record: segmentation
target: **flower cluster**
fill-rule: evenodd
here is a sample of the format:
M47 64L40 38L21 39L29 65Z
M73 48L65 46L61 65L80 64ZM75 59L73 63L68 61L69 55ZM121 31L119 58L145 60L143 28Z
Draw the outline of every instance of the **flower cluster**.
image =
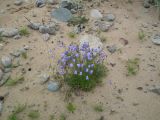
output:
M88 43L85 43L80 46L73 44L69 45L68 49L62 54L60 60L58 62L58 70L59 74L63 75L68 78L69 76L69 79L76 78L75 82L78 84L80 84L79 82L77 83L77 79L79 81L82 82L87 81L91 81L96 71L97 66L103 62L106 57L106 54L102 51L98 52L96 52L100 50L94 49L90 49L90 47Z

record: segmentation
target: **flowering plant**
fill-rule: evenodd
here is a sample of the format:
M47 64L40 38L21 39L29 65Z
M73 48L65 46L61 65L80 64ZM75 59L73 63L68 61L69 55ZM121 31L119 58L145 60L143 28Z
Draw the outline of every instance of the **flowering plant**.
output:
M91 49L88 43L83 43L83 44L79 46L74 44L69 45L68 49L62 54L60 59L58 62L58 73L64 77L64 79L68 84L70 86L75 89L80 89L85 91L89 91L90 90L96 86L96 84L101 82L101 78L105 75L106 75L106 69L103 63L104 59L106 58L106 54L102 50L98 49Z

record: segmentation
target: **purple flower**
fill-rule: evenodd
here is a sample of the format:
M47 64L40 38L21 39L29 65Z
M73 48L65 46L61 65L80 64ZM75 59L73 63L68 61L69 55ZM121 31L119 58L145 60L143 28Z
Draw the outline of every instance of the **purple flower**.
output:
M93 70L90 70L89 74L93 74Z
M81 64L77 64L77 67L80 68L81 66Z
M74 59L71 60L74 62L76 62L76 60Z
M90 69L86 68L85 72L88 72L89 70Z
M71 62L69 66L72 68L73 66L73 64Z
M77 70L76 71L75 69L74 74L77 75Z
M82 72L80 72L80 75L82 75Z
M75 56L76 56L77 59L79 56L79 54L77 52Z
M88 52L87 55L88 60L92 60L92 56L91 52Z
M86 80L89 80L89 78L90 77L86 76Z
M91 67L94 67L94 64L91 64Z

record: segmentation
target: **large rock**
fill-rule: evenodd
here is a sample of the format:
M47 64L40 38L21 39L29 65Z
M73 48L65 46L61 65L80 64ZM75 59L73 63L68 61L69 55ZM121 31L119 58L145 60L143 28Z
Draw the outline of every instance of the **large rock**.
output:
M60 86L58 82L50 82L48 85L48 90L52 92L56 92L58 90Z
M153 36L152 35L151 39L154 44L159 45L160 45L160 34L157 34Z
M0 33L2 33L2 36L5 37L12 37L18 35L16 34L20 34L19 33L18 29L14 28L0 28Z
M11 57L7 56L2 56L1 61L2 65L5 67L11 67L12 63L12 61Z
M64 8L59 8L51 11L51 16L57 20L60 21L65 22L69 21L72 17L72 14L68 9Z
M102 18L104 21L110 21L108 22L113 21L115 20L115 15L110 13L106 15Z
M90 16L95 19L101 19L103 17L100 11L96 9L92 9L90 13Z
M102 42L101 42L100 38L97 37L93 35L87 34L85 35L83 35L80 39L80 47L85 43L89 43L90 48L93 49L97 49L98 51L97 52L101 51L103 46Z

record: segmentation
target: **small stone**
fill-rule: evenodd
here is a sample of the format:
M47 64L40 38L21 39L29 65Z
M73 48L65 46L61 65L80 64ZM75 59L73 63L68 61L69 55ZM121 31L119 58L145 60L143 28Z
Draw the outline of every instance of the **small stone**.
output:
M48 41L50 39L50 35L47 33L42 35L44 41Z
M144 5L143 3L144 8L150 8L150 4L149 4L148 0L144 0Z
M159 45L160 45L160 34L157 34L153 36L152 35L151 39L154 44Z
M10 67L12 64L12 59L8 56L2 56L1 61L2 65L5 67Z
M34 30L38 30L41 25L40 23L34 23L32 22L27 26Z
M19 6L24 2L21 0L16 0L14 3L15 5Z
M108 14L102 18L102 20L107 21L109 21L110 22L115 20L115 15L114 15L110 13Z
M59 86L60 88L59 83L55 82L50 82L48 85L48 90L52 92L56 92L59 88Z
M72 14L68 9L64 8L58 8L56 9L51 11L51 16L57 20L60 21L65 22L69 21L72 17Z
M44 84L45 83L49 80L50 76L49 74L43 73L45 74L41 74L40 77L41 80L40 84Z
M14 28L0 28L0 32L1 32L3 37L12 37L18 35L16 34L20 34L19 33L18 29Z
M156 86L154 87L149 89L150 91L158 95L160 95L160 86Z
M41 7L45 6L45 0L36 0L35 5L36 3L36 7L42 8Z
M14 39L18 39L17 40L21 38L22 36L18 34L19 35L14 36Z
M101 19L103 17L101 13L100 14L99 10L95 9L92 9L90 13L90 16L93 18L97 19Z
M116 51L117 49L116 45L111 45L113 46L107 46L108 51L111 53L117 52Z
M47 3L53 5L57 4L59 2L56 0L47 0Z
M4 74L2 70L0 68L0 82Z
M47 25L43 25L45 26L40 26L39 28L39 32L43 33L43 34L47 33L50 34L55 35L55 33L56 31L54 27L50 27Z
M113 24L108 22L100 21L96 21L95 24L95 26L97 26L99 30L103 32L107 32Z

